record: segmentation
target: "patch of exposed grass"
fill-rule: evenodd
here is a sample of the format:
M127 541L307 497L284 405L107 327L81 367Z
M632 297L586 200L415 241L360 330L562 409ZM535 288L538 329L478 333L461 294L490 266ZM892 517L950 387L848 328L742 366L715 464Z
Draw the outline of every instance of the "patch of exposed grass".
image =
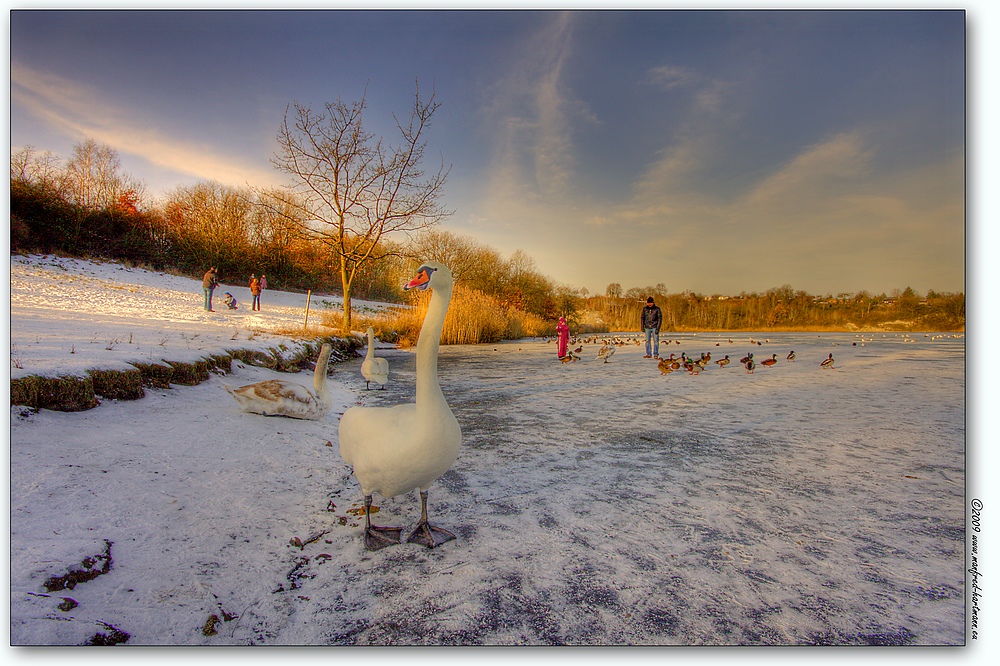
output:
M53 377L44 377L34 375L11 380L10 392L11 404L28 406L37 409L44 408L59 411L81 411L93 408L99 404L95 394L94 383L90 377L71 376Z
M88 373L93 382L94 390L96 394L108 399L123 400L135 400L144 397L142 372L137 368L127 370L89 370Z
M170 381L173 375L174 370L170 364L155 362L153 363L131 363L141 372L143 386L154 388L170 388Z

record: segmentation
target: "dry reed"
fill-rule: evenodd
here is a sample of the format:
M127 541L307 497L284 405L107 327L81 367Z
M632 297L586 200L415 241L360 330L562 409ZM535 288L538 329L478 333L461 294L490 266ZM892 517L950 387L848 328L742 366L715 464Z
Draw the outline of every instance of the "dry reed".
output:
M538 316L508 307L493 298L478 291L456 285L445 321L441 339L442 344L480 344L549 334L554 330L552 324ZM415 295L413 307L398 312L394 318L385 318L377 322L384 332L379 338L385 340L391 337L385 333L391 332L400 346L411 346L416 343L427 311L431 294L423 292ZM374 326L377 336L379 329Z

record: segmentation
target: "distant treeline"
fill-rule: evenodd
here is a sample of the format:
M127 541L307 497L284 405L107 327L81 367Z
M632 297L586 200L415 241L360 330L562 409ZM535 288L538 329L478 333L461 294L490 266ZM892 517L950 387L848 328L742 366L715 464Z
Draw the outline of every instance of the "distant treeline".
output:
M582 300L582 309L590 314L590 319L581 322L598 330L637 331L646 296L653 296L663 313L663 330L675 331L868 330L927 331L962 331L965 326L965 294L929 292L926 296L920 296L909 287L893 295L873 295L866 292L833 296L815 296L783 286L763 293L743 293L738 296L704 296L690 292L678 294L659 293L654 287L635 293L630 297L593 297Z
M271 289L339 293L335 256L323 244L296 232L295 209L287 207L287 196L276 191L230 187L211 181L176 188L161 201L148 202L143 185L122 172L116 152L89 140L77 146L67 162L27 148L11 155L11 252L16 253L55 253L69 256L115 260L200 278L210 265L217 267L222 284L245 284L251 273L266 274ZM355 278L353 298L419 305L418 299L400 289L420 260L438 260L450 267L462 289L455 305L454 342L477 343L524 335L552 335L557 316L566 316L574 332L638 331L640 311L651 295L664 312L664 331L707 330L965 330L965 294L929 292L921 297L908 287L891 295L862 293L815 296L784 286L766 292L725 296L669 292L663 284L624 291L619 284L609 284L603 297L556 282L538 272L531 257L518 250L507 260L496 250L467 237L432 229L400 245L386 244L387 257ZM381 322L378 328L397 326L396 335L414 337L414 324Z
M28 150L12 155L10 239L12 253L57 253L71 256L110 259L161 270L172 270L198 279L211 266L217 267L222 283L245 284L251 273L266 274L272 288L296 291L314 290L335 294L340 284L331 254L324 247L299 236L282 211L276 209L267 193L248 188L236 188L209 181L175 188L163 201L147 203L142 187L120 172L115 153L90 142L78 146L74 156L63 165L49 154L39 155ZM401 289L379 270L358 276L359 298L401 300Z

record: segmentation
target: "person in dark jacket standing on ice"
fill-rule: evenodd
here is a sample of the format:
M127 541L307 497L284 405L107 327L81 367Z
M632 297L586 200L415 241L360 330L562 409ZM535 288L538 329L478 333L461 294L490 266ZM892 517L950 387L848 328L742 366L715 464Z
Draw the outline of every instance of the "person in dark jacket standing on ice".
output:
M205 311L214 312L212 308L212 296L214 289L218 286L217 269L213 266L203 275L203 289L205 297Z
M646 353L644 358L658 358L659 334L662 322L662 310L655 303L653 297L647 297L647 303L641 313L641 325L646 337L645 349Z

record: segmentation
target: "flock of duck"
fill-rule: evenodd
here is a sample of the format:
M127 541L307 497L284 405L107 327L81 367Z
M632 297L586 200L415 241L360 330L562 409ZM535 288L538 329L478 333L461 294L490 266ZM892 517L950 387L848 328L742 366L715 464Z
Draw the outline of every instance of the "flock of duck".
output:
M598 351L597 358L607 363L617 348L629 345L641 346L642 342L640 338L616 336L605 338L592 336L572 339L572 344L580 344L574 349L568 350L566 355L559 359L562 364L579 361L585 345L598 343L602 345ZM683 370L695 376L705 370L712 361L711 352L701 353L699 358L688 357L684 351L678 358L673 352L667 357L656 356L658 370L664 375ZM758 364L753 353L749 353L738 361L746 370L748 374L753 374ZM772 367L778 363L778 355L773 353L771 357L758 363L765 367ZM820 363L820 368L829 369L835 367L832 353ZM730 355L725 356L713 362L721 368L726 368L731 362ZM795 351L791 350L785 358L789 362L794 362L796 357ZM681 344L680 340L666 339L662 344L668 345L672 343ZM750 344L760 346L764 343L750 338ZM729 344L733 344L733 340L729 339ZM547 343L550 338L543 338ZM769 338L764 342L770 342ZM715 346L721 346L720 342Z

